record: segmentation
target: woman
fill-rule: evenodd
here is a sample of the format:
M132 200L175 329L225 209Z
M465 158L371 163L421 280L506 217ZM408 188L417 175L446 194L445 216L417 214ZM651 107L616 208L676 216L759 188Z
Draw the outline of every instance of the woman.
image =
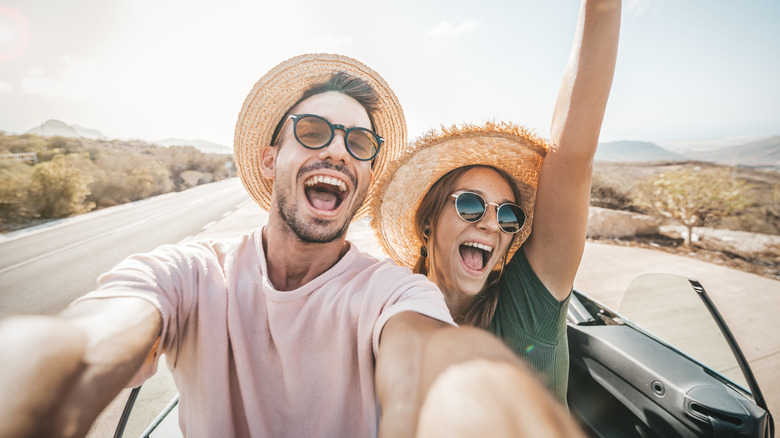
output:
M568 374L568 351L565 320L568 301L585 242L593 159L614 71L620 16L620 0L583 0L575 40L553 114L550 145L520 127L502 122L454 127L421 137L396 163L397 169L378 183L378 195L373 202L372 223L382 246L396 261L426 275L441 288L455 321L490 329L537 370L558 399L565 403Z

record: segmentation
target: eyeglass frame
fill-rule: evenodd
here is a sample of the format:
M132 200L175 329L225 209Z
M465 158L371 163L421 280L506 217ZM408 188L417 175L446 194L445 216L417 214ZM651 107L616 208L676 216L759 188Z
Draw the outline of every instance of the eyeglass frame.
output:
M378 154L380 149L384 142L384 138L379 135L371 129L360 127L347 128L343 125L339 124L333 124L324 117L314 114L291 114L285 120L278 132L271 146L275 146L287 123L291 118L293 121L293 133L296 140L304 147L311 150L320 150L330 145L335 137L336 129L344 131L344 138L345 148L352 157L360 161L371 161L375 159ZM304 117L314 117L325 122L330 128L331 133L329 139L324 145L317 147L311 147L305 144L298 138L297 129L297 122ZM349 145L348 137L351 132L360 130L372 134L377 143L375 154L369 158L364 159L356 156L353 152Z
M459 191L461 192L451 194L450 197L455 199L455 208L456 212L461 219L468 223L476 223L483 219L487 211L487 206L491 205L496 207L496 217L499 229L503 232L512 235L519 233L524 227L527 221L527 214L523 208L516 204L507 202L508 203L499 204L486 201L481 195L470 191ZM484 209L481 215L477 218L473 220L469 220L463 217L457 207L457 199L464 194L469 194L475 196L484 203ZM504 206L515 206L523 215L522 224L518 227L517 231L511 232L505 231L498 220L498 210Z

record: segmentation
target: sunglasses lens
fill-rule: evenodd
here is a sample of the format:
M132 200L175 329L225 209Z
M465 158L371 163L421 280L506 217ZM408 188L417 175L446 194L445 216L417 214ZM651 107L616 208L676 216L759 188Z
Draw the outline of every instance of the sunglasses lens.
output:
M331 139L332 133L331 128L328 122L317 117L310 116L306 116L296 120L295 130L295 134L300 143L309 148L319 148L328 144Z
M463 220L470 222L478 221L485 213L485 205L483 200L477 195L469 192L465 192L458 195L456 199L456 208L458 213Z
M364 161L371 160L377 153L379 146L376 136L369 130L361 128L356 128L349 132L347 140L347 145L352 154L358 159Z
M500 206L497 211L497 216L499 227L505 232L512 234L519 232L523 226L525 221L525 213L517 205L505 204Z

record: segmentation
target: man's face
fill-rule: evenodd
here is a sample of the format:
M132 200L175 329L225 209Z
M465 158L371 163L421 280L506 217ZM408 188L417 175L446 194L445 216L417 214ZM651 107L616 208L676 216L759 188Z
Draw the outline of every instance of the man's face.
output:
M279 135L276 147L275 173L271 211L279 214L286 225L301 241L317 243L331 242L344 236L353 217L365 198L371 178L371 162L355 160L349 153L344 142L344 131L336 130L334 138L328 146L318 150L307 149L297 141L293 133L293 122L289 121ZM370 120L364 108L352 98L337 92L326 92L305 99L292 109L291 114L314 114L323 117L333 124L341 124L348 128L355 127L371 128Z

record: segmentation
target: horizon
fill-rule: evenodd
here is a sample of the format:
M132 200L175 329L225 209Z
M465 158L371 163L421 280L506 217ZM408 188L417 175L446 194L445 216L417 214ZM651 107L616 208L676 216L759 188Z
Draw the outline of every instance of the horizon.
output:
M624 139L604 141L600 139L598 144L625 143L648 143L673 152L684 150L694 151L695 148L716 149L745 145L770 139L780 137L780 133L767 136L746 136L700 139L675 141L665 141L657 142L640 139ZM9 135L21 135L29 133L40 135L32 132L50 122L55 122L64 124L70 128L80 129L94 132L103 136L102 140L113 141L141 141L167 147L171 141L189 142L180 145L195 145L191 143L208 143L214 146L232 148L232 145L216 143L208 140L177 137L170 137L155 139L147 139L138 137L120 138L112 138L104 134L100 129L93 127L86 127L56 119L49 119L43 123L23 133L5 133ZM44 138L59 136L59 134L43 135ZM93 138L91 137L81 136L76 138ZM4 132L1 128L0 132Z
M99 131L108 138L154 141L171 138L205 141L231 147L235 120L248 91L259 77L281 61L301 53L334 52L356 58L378 72L392 87L404 108L410 139L442 124L510 119L548 138L553 106L573 38L579 5L525 0L508 4L494 0L477 5L465 1L445 2L378 1L358 8L333 8L308 0L287 4L262 5L240 0L218 5L203 0L198 2L135 0L78 0L64 4L33 0L9 0L0 9L0 130L19 135L51 119ZM740 3L649 0L625 0L624 5L616 74L599 141L648 141L659 145L776 136L780 134L780 81L780 28L774 23L780 15L780 2L761 0Z

